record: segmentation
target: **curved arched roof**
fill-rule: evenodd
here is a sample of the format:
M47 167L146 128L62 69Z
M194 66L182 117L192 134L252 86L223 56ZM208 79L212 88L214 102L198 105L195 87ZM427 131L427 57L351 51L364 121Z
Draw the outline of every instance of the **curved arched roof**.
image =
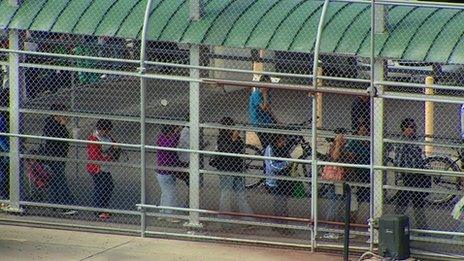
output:
M149 40L176 42L289 51L312 52L323 1L313 0L204 0L204 15L200 21L194 22L189 20L189 0L154 0L149 21L151 25L148 35ZM0 0L0 29L18 29L129 38L140 38L146 0L24 0L20 8L15 8L8 5L8 0ZM448 63L464 63L464 14L463 10L404 6L395 6L388 9L388 32L376 38L376 54L386 58ZM321 52L365 56L370 56L370 4L341 2L332 1L329 6L321 42Z

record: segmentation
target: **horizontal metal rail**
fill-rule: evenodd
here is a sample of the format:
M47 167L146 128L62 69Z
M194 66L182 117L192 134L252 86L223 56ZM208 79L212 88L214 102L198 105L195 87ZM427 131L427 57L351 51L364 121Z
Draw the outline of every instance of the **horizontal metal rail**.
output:
M252 217L266 219L286 221L303 222L313 224L313 220L305 218L287 217L274 216L270 215L254 214L249 213L229 212L223 212L211 210L174 207L161 206L144 204L135 204L140 209L160 209L180 211L190 212L192 211L205 214L224 215L236 216L243 217ZM327 221L323 220L318 220L319 224L320 223L335 225L344 225L344 223L342 222ZM369 226L365 224L351 224L352 228L353 227L367 228Z
M428 85L420 83L409 83L405 82L385 81L376 81L373 83L377 86L379 85L397 87L420 88L430 88L439 90L458 91L464 91L462 86L441 85L435 84Z
M384 92L387 94L379 94L378 96L379 98L390 99L398 100L415 101L423 102L428 101L440 103L457 104L463 104L464 102L464 98L458 98L449 96L445 98L445 97L425 95L414 95L408 94L410 95L400 94L402 93L389 94L392 92Z
M144 63L148 65L163 66L167 66L179 68L191 69L195 69L217 71L237 73L248 74L265 74L273 76L295 77L302 78L312 78L312 75L301 74L281 73L280 72L244 70L242 69L234 69L218 67L196 66L185 64L171 63L161 62L147 61ZM0 49L0 52L11 53L15 53L29 55L33 55L51 57L59 58L76 59L88 60L106 62L128 63L136 65L140 64L140 60L136 60L115 58L108 57L90 56L77 55L42 52L27 51L6 49ZM6 61L4 65L9 65Z
M325 88L321 88L315 89L310 85L283 84L279 83L268 83L247 81L231 80L217 79L207 78L203 78L202 81L204 83L218 84L238 86L249 87L264 87L272 89L278 89L300 91L305 91L309 93L323 93L338 94L350 96L369 96L369 94L365 93L349 91L340 91L336 89Z

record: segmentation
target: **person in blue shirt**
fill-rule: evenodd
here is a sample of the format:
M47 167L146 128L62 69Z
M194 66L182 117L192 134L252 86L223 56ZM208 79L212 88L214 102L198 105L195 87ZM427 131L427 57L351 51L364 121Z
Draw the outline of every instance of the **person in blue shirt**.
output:
M0 156L0 199L9 199L9 158L6 156ZM8 113L2 111L0 114L0 132L7 133L8 131ZM9 137L2 135L0 135L0 153L9 153ZM0 107L8 107L8 90L4 89L1 94L0 101Z
M250 96L249 101L249 117L253 127L267 128L271 127L278 122L272 111L271 106L272 100L271 91L267 88L262 87L260 88L254 88ZM272 141L273 135L269 133L259 132L255 132L260 140L261 144L264 150ZM269 75L263 75L260 80L260 82L265 82L270 83L271 79Z

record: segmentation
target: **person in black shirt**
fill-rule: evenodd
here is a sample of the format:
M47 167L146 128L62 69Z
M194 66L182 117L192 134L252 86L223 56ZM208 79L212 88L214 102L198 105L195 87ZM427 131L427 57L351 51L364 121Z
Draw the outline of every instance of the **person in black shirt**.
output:
M246 199L245 190L245 182L244 177L225 175L220 175L219 178L221 191L219 209L222 212L231 212L231 202L234 195L236 198L240 212L251 214L252 210ZM238 154L245 154L245 144L239 135L237 130L220 129L217 144L217 148L219 152L233 153ZM216 166L217 169L224 172L234 172L243 173L244 169L244 159L240 157L228 156L218 156ZM225 117L220 120L222 125L232 126L234 123L233 119L229 117ZM250 218L245 218L248 220L253 220Z
M69 188L65 173L66 168L66 164L64 161L52 160L48 160L46 163L50 168L52 172L52 177L50 182L49 195L49 201L54 204L71 205L75 203L74 198ZM43 136L46 137L69 139L70 135L66 127L69 121L68 116L58 115L53 115L46 118L43 130ZM60 158L67 158L69 150L69 143L66 141L50 140L46 140L42 148L42 154L46 156ZM51 106L50 110L55 111L67 111L68 108L62 104L55 104ZM67 210L63 210L63 214L75 214L77 211Z
M366 124L368 128L370 127L369 122L370 124L370 101L369 96L359 96L357 97L356 97L352 104L351 109L351 126L353 131L357 131L359 127L358 124L362 123Z
M425 199L429 194L426 192L422 192L406 190L399 190L396 204L395 213L403 214L411 202L414 210L414 218L416 222L416 228L427 229L426 216L423 209L425 204ZM418 146L414 144L402 144L397 147L395 155L395 167L425 169L425 161L423 157L422 149ZM407 187L418 188L431 188L431 177L424 174L399 172L397 175L402 175L403 185ZM415 140L416 138L417 126L414 120L410 118L406 118L401 122L401 127L403 138L407 140Z

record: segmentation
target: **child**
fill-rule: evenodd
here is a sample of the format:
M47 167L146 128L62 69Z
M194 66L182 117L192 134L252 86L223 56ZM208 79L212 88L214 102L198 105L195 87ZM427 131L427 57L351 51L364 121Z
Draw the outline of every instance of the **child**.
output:
M274 197L274 215L280 217L288 217L288 196L292 195L293 189L290 181L276 179L277 176L289 176L289 162L281 160L267 159L265 161L266 188ZM290 158L290 152L286 136L282 134L277 134L271 143L267 147L265 151L265 156L269 157ZM288 230L283 230L282 233L288 233Z
M97 163L92 162L87 164L87 171L92 177L94 184L94 188L92 196L94 207L99 208L108 208L114 187L112 176L110 172L110 166L104 164L103 162L115 161L114 152L116 150L114 146L91 143L87 144L87 150L88 160L95 161L101 161ZM99 119L97 122L95 131L88 137L88 141L105 142L116 142L112 137L111 132L113 125L111 121L106 119ZM110 219L110 214L107 212L99 212L97 214L100 219L105 220Z

